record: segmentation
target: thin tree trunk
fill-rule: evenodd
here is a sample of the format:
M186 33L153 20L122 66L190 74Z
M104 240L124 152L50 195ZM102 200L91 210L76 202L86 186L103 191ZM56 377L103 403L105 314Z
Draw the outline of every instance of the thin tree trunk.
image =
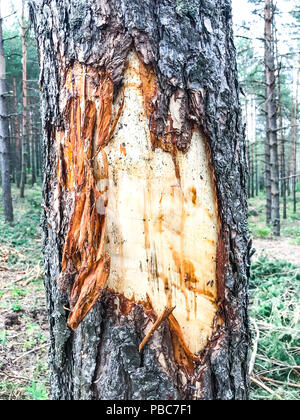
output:
M257 197L259 194L259 175L258 158L258 143L256 139L255 146L255 192Z
M38 178L40 175L40 163L41 159L40 152L40 131L38 122L40 118L38 112L38 105L36 105L34 111L35 119L36 123L34 131L35 140L35 144L36 164L36 174Z
M6 70L3 43L2 27L1 2L0 3L0 157L2 181L2 194L4 213L6 222L13 223L13 210L11 190L11 182L10 178L11 172L10 151L9 138L9 131L7 111L7 99L6 76Z
M270 158L270 136L269 121L267 117L267 98L266 100L266 132L264 144L265 151L264 156L265 154L265 180L266 202L266 222L268 225L271 224L271 210L272 204L271 185L271 181ZM267 89L266 91L266 99L267 97Z
M292 181L293 203L293 212L296 213L297 209L297 199L296 194L297 176L296 178L297 170L297 145L298 111L298 99L299 87L300 65L300 55L299 53L298 64L296 79L296 88L295 97L293 105L292 116L291 123L292 121L291 136L291 164L290 173L292 177L293 175Z
M44 252L47 296L51 338L51 386L53 399L176 399L210 399L231 400L248 398L248 363L249 335L248 314L249 238L247 230L247 183L246 146L242 128L230 2L201 0L175 2L166 0L99 1L44 0L30 3L40 56L44 143ZM138 351L142 340L147 343Z
M28 109L29 107L28 116L29 121L28 128L28 137L30 146L30 150L31 172L31 186L33 186L36 182L36 174L35 153L35 127L34 127L36 122L34 118L34 109L35 105L31 102L33 101L28 100Z
M20 134L19 119L17 113L18 113L17 100L17 95L16 80L14 76L13 81L13 100L14 108L13 106L14 114L15 114L13 118L14 124L14 136L15 140L16 158L16 169L15 167L16 173L16 184L19 189L20 184L21 172L21 147Z
M287 200L286 175L286 165L285 158L286 160L285 151L285 142L283 126L283 116L282 103L281 80L281 75L282 63L279 57L278 44L277 31L275 27L274 30L275 47L276 55L276 63L278 74L277 78L278 78L277 88L278 90L278 110L280 129L280 136L278 148L278 153L280 170L281 186L281 194L283 201L283 219L287 219Z
M26 180L27 154L26 148L28 139L27 116L27 87L26 83L27 79L27 60L26 37L26 31L24 18L25 0L23 0L22 5L21 25L22 43L22 84L23 100L22 123L22 153L21 172L20 193L20 197L24 198Z
M271 220L273 228L273 234L276 236L280 236L280 205L279 182L278 144L277 143L277 123L276 100L276 82L275 71L274 48L274 42L272 30L274 12L274 8L272 0L265 0L265 58L266 80L266 93L267 115L267 127L269 134L270 167L271 204Z
M279 118L280 130L279 153L280 167L281 187L281 192L283 199L283 219L287 219L287 196L286 179L285 148L285 142L283 128L283 120L282 107L281 92L281 88L280 71L279 69L278 78L278 102ZM279 63L278 64L278 68L280 68Z

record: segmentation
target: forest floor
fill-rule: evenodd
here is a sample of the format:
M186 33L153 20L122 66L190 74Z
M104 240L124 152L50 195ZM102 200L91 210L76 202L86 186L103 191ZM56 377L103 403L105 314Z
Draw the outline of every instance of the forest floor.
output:
M49 336L42 276L40 215L41 209L41 188L36 186L27 190L25 199L19 200L17 188L13 188L15 221L12 227L4 223L0 204L0 400L39 400L48 399L49 375L47 360ZM288 220L282 222L282 238L272 239L271 230L264 222L264 203L263 196L250 200L249 227L253 237L253 247L257 250L252 259L252 272L250 284L250 311L253 334L252 373L251 399L300 400L300 343L299 328L300 240L300 203L298 213L294 216L289 202Z

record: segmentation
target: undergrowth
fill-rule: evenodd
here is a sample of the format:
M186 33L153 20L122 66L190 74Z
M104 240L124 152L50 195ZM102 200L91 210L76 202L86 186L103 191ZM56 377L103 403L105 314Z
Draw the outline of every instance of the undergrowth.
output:
M286 262L278 261L270 261L262 255L252 266L250 285L251 314L253 329L253 340L257 339L257 328L259 331L258 350L253 374L254 378L270 389L268 391L259 385L253 384L252 388L251 399L273 399L298 400L300 393L299 381L300 377L300 345L299 324L300 268Z
M33 187L26 189L24 200L19 197L19 190L13 185L12 190L14 213L14 221L12 225L6 224L3 216L2 199L0 192L0 257L6 260L7 265L11 267L20 266L34 267L41 259L41 243L40 239L41 235L40 221L41 211L41 188L38 184Z

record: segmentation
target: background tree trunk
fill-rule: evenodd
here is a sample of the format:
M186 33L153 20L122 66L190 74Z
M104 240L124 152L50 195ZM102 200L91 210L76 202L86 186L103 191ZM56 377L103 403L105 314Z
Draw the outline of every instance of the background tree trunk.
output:
M18 113L17 98L16 80L14 76L13 81L13 113L15 114L13 118L14 126L15 147L16 155L15 162L16 160L16 169L15 167L16 175L16 184L18 188L20 186L21 170L21 159L22 161L21 152L20 132L19 119L17 113Z
M238 95L239 90L233 41L230 2L226 0L216 1L123 0L75 1L42 0L30 3L31 18L34 24L40 57L44 143L44 252L47 296L51 336L50 360L52 397L56 399L248 399L248 362L249 336L248 313L249 240L247 230L246 151ZM139 345L155 324L155 320L163 321L139 353Z
M11 171L10 152L9 129L7 111L7 99L6 76L6 69L3 45L2 26L1 3L0 5L0 158L2 181L2 190L3 204L5 219L8 223L13 223L13 211L11 191L11 183L10 179Z
M25 0L23 0L22 7L21 25L22 43L22 82L23 101L22 122L22 149L21 172L20 193L20 197L24 199L24 195L26 180L26 171L28 159L28 155L27 151L28 141L27 115L27 61L26 38L26 32L24 16Z
M291 148L290 173L292 177L293 204L293 210L295 214L297 210L296 184L297 186L297 144L298 122L298 97L299 89L300 67L300 53L298 59L298 64L296 76L296 86L295 97L292 110L291 127Z
M280 205L279 182L278 142L277 141L277 122L276 99L276 87L275 66L274 49L273 26L273 20L274 8L272 0L265 0L265 57L266 79L266 93L267 115L267 126L269 133L270 168L271 201L271 219L273 227L273 234L280 237Z

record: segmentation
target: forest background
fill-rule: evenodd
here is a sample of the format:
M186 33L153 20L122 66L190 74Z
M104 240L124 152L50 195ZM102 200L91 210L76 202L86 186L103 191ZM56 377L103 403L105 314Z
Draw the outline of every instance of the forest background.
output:
M253 239L253 250L250 289L250 305L252 332L252 357L250 362L251 384L251 399L299 400L300 391L300 341L299 337L300 255L300 155L299 147L300 11L299 1L273 0L270 33L265 30L264 0L233 0L233 18L241 92L240 99L243 110L249 161L248 192L249 196L249 229ZM42 197L43 157L42 132L39 97L39 68L35 40L30 26L26 2L14 0L1 5L3 32L0 31L0 73L5 74L6 89L1 88L0 112L4 115L1 101L5 102L9 151L9 178L5 176L2 164L0 198L0 399L20 399L39 400L48 398L48 367L47 363L48 331L43 283L40 218ZM267 104L270 97L275 100L275 117L269 113ZM274 81L271 91L268 91L267 77ZM268 64L273 56L273 66ZM275 121L276 129L270 130Z

